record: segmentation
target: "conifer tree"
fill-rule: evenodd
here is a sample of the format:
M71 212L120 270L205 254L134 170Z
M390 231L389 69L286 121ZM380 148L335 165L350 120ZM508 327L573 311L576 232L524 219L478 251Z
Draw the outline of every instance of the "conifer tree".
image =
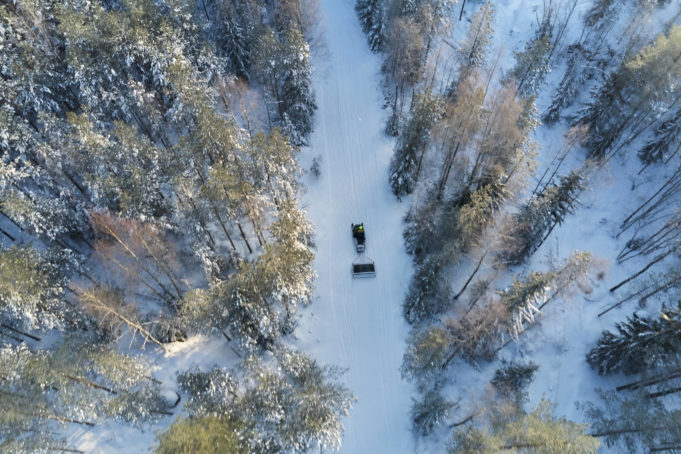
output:
M415 432L423 436L425 436L432 432L436 427L445 421L455 404L444 397L438 389L431 389L422 395L422 400L413 400L411 411L412 421Z
M41 252L29 246L13 246L8 248L0 247L0 323L5 326L26 330L53 328L61 325L74 317L73 311L65 304L65 290L69 268L73 263L69 264L70 255L53 251Z
M573 212L578 201L577 197L584 188L584 178L580 172L572 171L569 175L560 177L559 183L548 186L540 192L532 196L528 202L512 217L506 239L507 247L501 255L503 261L510 265L518 265L531 255L540 247L556 226L561 224L567 215Z
M673 26L666 35L659 35L654 42L626 60L619 68L610 74L589 105L583 112L577 123L589 125L589 138L586 143L591 157L602 158L629 128L644 121L654 114L654 106L669 103L673 92L673 82L681 72L681 33L681 26Z
M158 444L154 449L155 454L192 454L196 453L215 454L250 454L249 444L241 430L242 423L225 418L213 416L201 416L177 420L164 432L157 437Z
M281 77L281 95L278 106L282 129L288 136L294 146L306 145L312 130L314 112L317 108L311 84L312 70L310 59L310 50L309 46L298 29L292 27L288 31L285 38L283 49L284 53L280 69Z
M658 317L640 317L635 314L627 320L616 325L616 332L604 331L596 346L587 355L587 361L603 375L621 372L632 374L642 372L658 366L662 366L677 357L681 349L681 304L676 307L664 308Z
M441 100L428 89L415 95L410 108L410 118L400 134L390 165L390 183L394 194L399 197L411 193L417 184L427 146L429 141L430 131L432 127L438 120L442 112Z
M487 51L494 31L492 25L495 13L494 6L490 1L486 1L472 17L465 40L461 44L458 53L461 64L461 72L459 75L459 80L465 79L473 69L482 67L485 64Z
M16 347L6 346L0 349L0 370L13 372L0 384L3 397L0 401L3 432L7 435L4 441L19 441L24 433L47 430L53 422L94 426L101 418L113 417L138 426L157 419L168 411L170 404L161 396L160 383L148 375L148 365L140 358L120 354L108 347L93 343L91 339L69 337L49 351L34 351L23 345Z
M542 35L528 42L522 52L513 52L516 59L516 64L510 74L517 85L518 93L524 97L537 94L544 80L545 76L550 70L549 55L553 46L549 35Z
M651 397L648 393L640 392L627 395L621 395L613 391L606 392L598 391L602 401L598 404L591 402L579 406L584 407L586 415L592 426L591 432L600 438L606 446L624 452L635 453L643 451L656 452L673 451L681 441L681 411L667 404L664 399Z
M505 421L501 418L497 424L492 424L489 430L482 430L473 428L457 430L453 435L448 447L448 454L496 453L500 451L519 452L529 451L550 454L559 454L567 452L578 454L595 454L600 444L597 438L585 434L588 425L578 424L563 417L559 418L554 416L553 405L543 398L539 405L529 413L525 414L521 412Z
M383 44L385 38L386 18L386 8L384 0L357 0L355 7L357 13L363 30L366 35L371 51L376 52L382 50Z
M337 367L323 366L305 354L285 348L276 348L272 362L266 362L256 356L250 356L243 362L247 378L239 385L230 374L223 370L215 368L207 372L194 371L181 373L178 378L184 391L190 394L188 408L192 417L217 417L235 429L240 440L248 446L248 452L309 452L313 450L337 450L340 446L343 429L341 417L346 416L354 399L352 393L338 381L343 371ZM214 438L222 429L212 424L197 440L189 438L192 443ZM174 438L173 433L168 433L167 437ZM186 431L180 427L180 434Z
M422 383L427 383L436 378L440 373L442 364L444 364L448 354L452 340L449 331L438 325L415 329L411 332L407 342L407 347L402 361L401 372L403 377Z
M654 131L654 136L638 153L638 157L646 166L663 160L668 162L671 157L677 154L681 145L677 145L681 136L681 109L679 109L668 118L657 126Z

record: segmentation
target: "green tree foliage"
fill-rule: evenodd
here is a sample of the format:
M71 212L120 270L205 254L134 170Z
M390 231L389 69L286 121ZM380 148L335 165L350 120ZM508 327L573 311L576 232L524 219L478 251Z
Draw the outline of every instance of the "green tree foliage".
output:
M153 450L157 454L192 454L196 453L217 454L249 454L248 442L244 440L244 436L241 432L240 423L227 419L213 416L201 416L183 419L179 419L170 426L166 432L159 434L158 443Z
M266 31L262 36L256 50L254 65L259 80L266 88L276 108L277 119L282 129L289 137L293 145L298 146L307 144L312 128L313 114L317 107L311 87L311 75L310 50L301 33L298 29L292 26L281 39L271 30Z
M402 376L411 380L421 381L426 383L434 379L438 376L442 366L446 361L450 346L451 340L451 336L447 330L437 325L434 325L423 329L413 330L407 341L407 347L403 359L401 368Z
M437 389L433 389L426 392L420 400L413 400L411 411L412 422L415 432L423 436L427 435L433 431L436 427L445 421L455 404L447 400Z
M0 247L0 320L4 323L23 329L41 329L59 326L75 316L64 302L65 295L66 277L68 272L70 255L56 251L41 252L29 246L14 246L7 248Z
M678 153L680 147L677 143L681 137L681 109L673 113L672 115L657 126L654 131L654 137L650 139L646 145L638 152L638 157L643 163L647 165L669 159L674 155Z
M611 73L596 95L593 102L586 108L578 122L588 125L590 134L586 143L591 157L602 158L623 133L636 124L659 114L660 109L667 109L676 92L675 83L681 73L681 34L681 26L673 26L666 35L660 35L654 42L623 62L619 68Z
M1 371L13 371L5 376L1 386L3 398L0 402L2 406L2 426L6 432L6 440L19 440L23 433L46 430L53 422L93 425L102 418L113 417L137 425L158 419L160 415L167 412L169 405L161 395L159 383L148 376L148 365L142 359L118 353L109 347L93 344L90 340L70 337L50 351L32 351L24 345L16 347L6 346L0 350Z
M510 74L517 85L518 92L523 96L537 95L546 74L550 72L549 55L553 46L549 35L543 35L527 43L524 50L520 52L514 51L514 55L516 59L516 64Z
M515 453L527 453L558 454L567 452L577 454L594 454L600 444L598 439L585 433L588 425L575 423L563 417L557 418L554 414L552 404L544 398L534 410L526 414L520 413L516 416L492 425L489 430L472 429L472 428L457 430L453 435L448 448L448 452L453 454L476 453L495 453L501 451Z
M341 417L346 415L354 399L352 393L337 381L343 371L335 367L322 366L305 354L282 348L275 351L276 364L267 364L255 356L249 357L245 362L247 374L244 382L238 387L233 376L218 368L207 372L194 371L180 374L179 381L184 391L190 394L188 408L193 416L221 418L235 424L241 436L240 440L249 439L249 452L259 453L276 452L307 452L312 450L339 449L343 428ZM219 424L201 436L208 437L219 436L223 429Z
M681 353L681 303L675 307L663 309L658 317L640 317L635 314L624 322L616 324L616 332L604 331L596 346L587 355L587 361L603 375L621 372L628 374L638 373L668 364Z
M412 99L410 110L410 117L399 136L390 165L390 183L394 194L399 197L411 193L414 189L418 180L429 139L431 128L438 120L442 113L442 104L440 98L428 90L416 94Z
M527 398L527 388L534 378L535 373L539 366L532 362L527 363L512 363L496 370L491 382L501 397L514 403L517 407L521 407L524 402Z
M512 218L508 227L509 231L505 233L507 246L501 254L502 260L509 265L518 265L535 252L548 237L554 228L562 223L566 216L573 212L578 202L577 198L585 186L584 178L580 172L572 171L569 175L560 177L559 182L549 185L529 199Z
M385 37L386 19L386 8L384 0L356 0L355 8L363 30L366 35L371 51L376 52L382 50L383 44Z
M486 1L472 17L465 40L461 44L458 52L461 63L461 73L458 78L463 81L470 73L472 69L481 67L485 64L487 51L494 31L492 25L494 19L495 13L494 5L490 1Z
M28 331L57 328L45 349L6 346L2 351L2 398L1 451L18 452L69 449L54 433L56 422L92 425L108 417L141 424L168 413L168 404L160 396L160 383L148 375L148 363L116 352L107 342L139 336L158 345L185 338L185 323L198 331L226 330L245 345L272 349L282 334L292 331L299 306L309 303L313 278L313 229L296 203L300 171L296 159L297 149L310 135L315 104L311 88L310 43L317 38L313 0L268 2L119 0L100 2L18 1L0 5L0 211L13 225L0 228L3 240L20 241L24 246L0 248L0 320L3 336L14 343L18 336L36 340ZM281 380L295 389L294 368L306 366L305 390L286 402L297 405L320 389L320 395L298 414L296 440L280 438L281 446L339 446L341 425L336 414L347 410L346 400L328 403L323 398L345 388L322 384L333 372L300 359ZM269 130L258 130L265 118L250 119L240 95L264 89L273 111ZM239 419L203 420L210 428L181 449L193 451L223 439L216 424L242 427ZM163 441L169 446L198 429L191 419L179 423ZM82 340L71 333L75 326L97 334ZM235 82L235 76L260 83L247 88ZM256 383L256 369L240 373ZM318 410L307 428L299 421ZM256 117L264 117L265 110L255 106ZM196 257L205 274L194 271ZM225 445L214 448L220 453L231 449ZM244 453L257 444L248 442Z

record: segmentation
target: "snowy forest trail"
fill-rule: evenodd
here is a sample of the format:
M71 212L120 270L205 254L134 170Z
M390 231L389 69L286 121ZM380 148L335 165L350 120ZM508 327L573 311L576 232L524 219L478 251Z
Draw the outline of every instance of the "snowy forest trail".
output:
M370 52L355 15L352 0L322 0L322 6L325 18L328 59L317 64L324 71L318 71L314 87L318 104L315 129L309 148L304 151L303 159L308 162L315 156L321 156L321 177L309 175L305 181L308 191L303 200L309 217L315 225L317 242L315 301L305 312L296 333L301 348L311 353L323 364L336 364L349 370L341 379L356 395L357 399L349 417L344 420L346 428L341 453L414 452L409 419L411 386L401 379L399 368L404 350L408 327L401 314L401 305L410 275L410 260L404 249L402 237L402 217L407 206L399 204L390 191L387 175L394 142L383 133L384 113L380 107L380 58ZM350 223L364 222L367 233L366 255L376 262L377 277L370 279L352 279L351 264L356 258Z

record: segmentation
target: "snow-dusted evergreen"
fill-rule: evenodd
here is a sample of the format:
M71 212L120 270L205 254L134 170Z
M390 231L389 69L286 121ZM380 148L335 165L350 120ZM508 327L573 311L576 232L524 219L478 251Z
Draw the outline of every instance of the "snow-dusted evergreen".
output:
M374 52L381 51L385 37L386 19L386 8L384 0L356 0L355 8L364 32L367 36L370 49Z
M672 307L664 310L658 317L641 317L635 314L623 322L616 324L616 332L604 331L596 346L587 355L587 361L602 374L609 374L619 372L630 374L640 373L658 367L674 363L680 352L679 333L681 329L681 307Z

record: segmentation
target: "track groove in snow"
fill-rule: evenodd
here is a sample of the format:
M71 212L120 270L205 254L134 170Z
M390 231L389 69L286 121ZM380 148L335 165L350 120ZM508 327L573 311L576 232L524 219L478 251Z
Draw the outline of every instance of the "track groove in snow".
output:
M321 0L326 21L327 61L317 62L327 70L320 71L314 86L319 108L316 115L316 124L310 147L303 152L302 160L307 163L316 155L322 155L322 173L319 179L307 176L304 203L317 232L316 287L314 304L304 312L297 334L299 347L311 353L323 363L339 365L349 369L342 381L356 394L358 399L346 423L342 453L406 453L415 451L409 420L411 386L401 379L399 368L404 350L408 327L401 314L401 302L410 277L410 260L404 249L402 238L402 218L407 204L399 204L391 193L387 180L388 168L394 142L383 134L384 114L380 107L380 58L370 52L355 15L353 0ZM376 262L377 278L352 280L350 271L355 255L350 229L351 222L364 222L367 230L367 255Z

